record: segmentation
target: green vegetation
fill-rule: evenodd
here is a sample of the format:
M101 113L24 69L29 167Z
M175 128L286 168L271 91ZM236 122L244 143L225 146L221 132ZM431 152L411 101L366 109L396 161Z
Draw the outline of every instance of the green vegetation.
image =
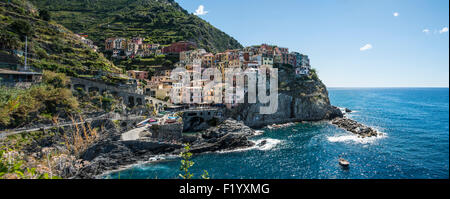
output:
M182 173L178 175L183 179L191 179L195 176L191 173L190 174L189 168L193 166L195 162L191 161L192 154L193 155L190 151L190 144L185 144L184 149L184 151L180 153L180 157L182 158L181 163L180 171L182 171ZM202 179L210 179L209 174L206 170L203 170L203 174L201 176Z
M23 158L23 154L8 148L2 148L0 151L0 179L59 179L59 176L52 176L48 173L42 172L37 171L37 168L31 167L27 167Z
M206 170L203 170L203 174L201 176L202 179L210 179L209 174Z
M82 90L79 90L73 94L79 99L80 103L80 108L87 111L100 111L111 112L113 111L120 112L120 102L118 98L114 97L111 93L105 92L101 94L97 92L96 91L87 93Z
M113 63L117 66L122 68L126 70L134 70L147 71L149 72L149 76L153 76L156 72L157 71L159 71L167 69L172 69L173 64L179 61L179 56L159 55L152 55L154 56L144 57L139 57L132 59L130 58L122 60L116 59L118 60L113 60Z
M25 51L25 38L28 37L28 64L37 68L59 72L74 76L86 74L95 74L99 71L112 72L122 72L116 67L101 54L94 51L84 44L69 30L51 20L51 12L44 9L40 10L36 9L32 4L24 0L12 0L9 2L6 0L0 0L0 48L9 50L8 52L13 56L12 50ZM24 58L20 57L22 64L24 63Z
M81 124L76 122L72 117L72 128L61 128L57 127L43 131L39 131L17 134L8 136L4 139L0 139L0 179L46 179L65 178L72 177L78 169L82 168L83 162L79 159L81 154L89 147L99 139L99 134L105 132L103 126L96 128L91 128L90 124ZM83 121L81 116L76 119Z
M51 19L51 15L49 11L45 10L40 10L39 13L39 17L44 20L46 21L50 21Z
M190 173L189 168L193 166L194 164L194 162L190 160L192 156L192 154L190 151L190 144L185 144L184 151L180 153L180 155L182 159L181 161L181 165L180 169L182 172L182 173L178 175L183 179L191 179L193 176L194 175Z
M52 121L56 119L60 116L65 116L70 113L78 111L78 102L70 90L66 88L68 83L68 78L62 74L56 74L49 71L45 71L43 77L43 83L38 85L33 86L27 89L0 87L0 128L11 127L17 127L37 121Z
M318 80L319 81L320 80L317 73L316 69L310 69L310 78L314 80Z
M223 51L227 49L234 49L243 47L236 40L195 15L189 13L181 7L173 0L98 0L94 1L88 0L30 0L34 3L41 9L51 11L52 19L75 32L88 34L91 39L102 48L107 37L126 37L139 36L144 37L146 42L152 43L169 44L177 41L186 40L198 43L200 47L212 52L217 51Z

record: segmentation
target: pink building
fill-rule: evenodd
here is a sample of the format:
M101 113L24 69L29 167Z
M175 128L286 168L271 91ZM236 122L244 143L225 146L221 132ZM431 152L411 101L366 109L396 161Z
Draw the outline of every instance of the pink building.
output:
M128 76L132 78L137 79L143 80L148 79L148 73L147 71L143 71L129 70L131 71L127 71Z
M166 54L172 53L177 54L181 53L180 52L192 50L197 48L197 44L193 42L183 41L178 42L174 43L167 47L163 48L163 53Z

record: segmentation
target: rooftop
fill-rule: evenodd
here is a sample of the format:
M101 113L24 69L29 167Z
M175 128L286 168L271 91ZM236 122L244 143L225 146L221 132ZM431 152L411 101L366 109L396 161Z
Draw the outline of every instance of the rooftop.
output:
M0 68L0 74L6 74L21 75L41 75L42 73L35 72L29 71L17 71L5 69Z

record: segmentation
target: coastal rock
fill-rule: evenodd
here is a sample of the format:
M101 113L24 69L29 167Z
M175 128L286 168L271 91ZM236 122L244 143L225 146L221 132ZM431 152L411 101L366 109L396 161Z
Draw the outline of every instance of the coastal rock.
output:
M255 131L249 127L244 124L243 122L239 122L235 120L229 119L215 127L212 127L202 132L202 137L206 139L222 137L226 134L233 133L240 134L248 136L251 136L255 134Z
M347 108L345 108L345 112L347 113L351 113L353 111Z
M155 142L143 139L144 140L122 141L116 138L122 133L113 129L111 134L89 148L82 154L81 158L90 163L81 169L74 178L93 178L102 174L108 171L118 169L124 166L133 164L147 160L155 155L166 154L178 155L182 150L182 144L175 144ZM191 152L196 153L211 152L225 150L230 150L240 148L250 147L255 144L247 139L247 137L254 135L255 131L241 122L233 120L225 120L223 123L215 127L212 127L195 136L183 136L183 140L188 140L192 141Z
M250 135L251 136L255 135L255 131L241 122L235 121L237 120L228 119L221 124L215 127L212 127L204 131L201 136L202 140L195 143L192 147L191 151L194 153L198 153L218 151L225 150L233 150L233 149L250 147L255 144L247 139Z
M331 105L328 97L328 93L324 84L318 80L312 81L304 81L292 83L292 84L289 90L280 90L278 96L278 107L276 112L272 114L260 114L260 107L267 106L260 103L251 104L247 103L241 104L227 113L232 116L231 117L244 122L247 126L259 128L268 125L292 122L311 121L316 121L332 119L338 117L343 117L343 113L336 107Z
M336 118L332 120L331 123L337 125L337 126L355 134L359 135L364 138L365 137L367 137L378 136L378 132L375 130L371 128L357 122L353 120L346 118Z
M217 139L214 142L210 143L206 142L208 143L193 146L191 149L192 154L193 153L197 153L212 152L226 150L231 150L235 149L242 148L250 147L254 145L254 143L249 141L246 136L242 134L231 133Z

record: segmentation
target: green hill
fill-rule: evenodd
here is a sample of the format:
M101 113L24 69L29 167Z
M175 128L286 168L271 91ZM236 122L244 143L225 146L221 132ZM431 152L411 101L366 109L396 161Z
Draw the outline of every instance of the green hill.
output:
M139 36L144 37L147 42L151 42L163 44L169 44L177 41L186 40L196 42L201 47L213 52L229 49L242 48L241 44L231 37L195 15L189 13L172 0L30 0L34 3L41 9L49 10L54 20L75 32L88 34L89 36L98 46L103 47L105 38L110 37L126 37Z
M29 2L24 0L0 0L0 50L3 55L8 54L11 56L18 55L20 62L24 62L24 56L20 56L25 48L25 37L28 36L28 64L37 68L50 70L64 73L73 76L88 74L92 74L98 71L118 72L122 71L109 61L101 54L96 52L87 46L69 30L54 21L46 21L45 12L40 11Z

